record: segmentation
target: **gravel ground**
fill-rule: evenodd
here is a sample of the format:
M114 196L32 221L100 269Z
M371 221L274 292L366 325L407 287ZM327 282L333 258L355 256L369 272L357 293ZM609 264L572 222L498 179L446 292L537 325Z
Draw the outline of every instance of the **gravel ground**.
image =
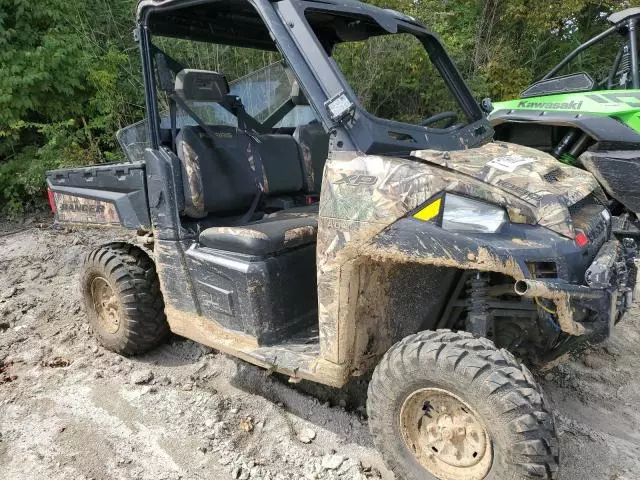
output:
M153 353L127 360L100 347L89 332L80 303L77 286L79 266L85 253L93 246L109 240L109 232L97 230L68 231L31 221L21 225L0 225L0 477L4 479L282 479L392 479L373 447L364 415L365 381L354 382L345 392L303 383L294 386L193 342L176 337ZM632 480L640 477L640 312L631 312L606 344L589 348L549 371L538 373L558 419L562 453L562 477L566 480Z

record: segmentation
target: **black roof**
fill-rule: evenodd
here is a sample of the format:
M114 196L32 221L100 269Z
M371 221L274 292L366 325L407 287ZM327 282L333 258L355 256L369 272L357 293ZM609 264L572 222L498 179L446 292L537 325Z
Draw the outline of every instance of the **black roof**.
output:
M640 16L640 8L635 7L616 12L610 15L607 19L610 23L617 24L626 20L630 18Z
M157 10L150 15L147 22L153 34L240 46L273 50L275 46L264 23L256 10L248 0L139 0L137 14L139 22L149 8ZM318 5L318 9L336 11L347 10L363 16L371 17L379 26L380 32L396 33L399 22L425 30L424 26L411 17L396 11L377 7L354 0L298 0L302 3Z
M150 8L154 10L146 21L152 33L156 35L182 38L198 41L211 42L269 50L275 50L274 43L269 34L266 27L257 12L248 1L230 0L218 0L214 1L198 0L141 0L138 4L138 22L142 21L145 14Z
M417 22L412 17L397 11L390 9L385 9L355 0L304 0L310 3L316 3L326 5L342 6L360 9L377 19L376 17L384 17L386 16L410 22ZM187 6L199 3L198 1L190 0L138 0L138 4L137 13L139 18L143 8L149 6L156 6L179 7L182 5ZM212 5L220 2L211 1ZM234 2L240 4L245 2L239 1ZM204 4L208 2L203 0Z

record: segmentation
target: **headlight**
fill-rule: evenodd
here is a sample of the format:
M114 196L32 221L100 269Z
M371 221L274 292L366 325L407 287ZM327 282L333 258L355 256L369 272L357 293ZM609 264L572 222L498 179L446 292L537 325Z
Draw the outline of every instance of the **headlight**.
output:
M495 233L509 220L505 208L488 203L449 193L440 195L412 216L417 219L436 222L444 229L448 231L466 233Z
M442 216L442 228L449 231L458 232L491 233L497 232L508 220L506 212L502 207L464 197L448 193L445 195L444 208Z

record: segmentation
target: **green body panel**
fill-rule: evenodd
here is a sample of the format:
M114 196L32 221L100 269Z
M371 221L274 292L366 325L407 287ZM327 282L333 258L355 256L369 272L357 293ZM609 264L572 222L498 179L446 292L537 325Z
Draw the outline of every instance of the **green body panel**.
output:
M490 121L495 113L506 110L529 111L548 111L574 113L584 115L615 117L634 130L640 132L640 90L605 90L601 91L595 91L550 95L499 102L495 103L493 112L489 117Z

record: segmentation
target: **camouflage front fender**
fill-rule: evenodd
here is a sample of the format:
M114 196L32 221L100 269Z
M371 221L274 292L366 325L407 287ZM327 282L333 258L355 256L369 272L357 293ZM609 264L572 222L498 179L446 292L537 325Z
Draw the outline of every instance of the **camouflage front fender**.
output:
M411 157L368 155L357 152L333 152L325 167L318 222L317 258L318 304L321 355L327 361L348 366L362 353L375 357L377 350L368 348L366 339L358 340L358 331L378 328L380 324L372 321L393 313L393 305L384 299L397 292L390 287L388 279L399 272L393 265L417 263L444 269L467 269L500 272L514 279L528 278L527 261L554 262L558 264L558 274L568 281L578 281L591 261L576 250L568 206L599 188L589 173L576 173L559 182L550 182L544 176L561 168L553 157L513 145L488 144L479 148L453 152L416 151ZM508 212L511 222L500 235L463 236L444 231L435 225L408 217L410 213L441 192L454 192L501 206ZM381 276L377 286L369 280Z
M538 226L508 223L497 233L486 233L466 234L447 231L431 222L427 222L411 217L404 217L391 225L372 239L360 252L373 259L384 260L412 261L427 265L445 266L468 270L473 270L502 273L516 280L532 278L529 265L538 262L555 262L559 279L568 282L578 282L584 280L584 273L591 263L594 255L587 256L570 240L548 229Z

